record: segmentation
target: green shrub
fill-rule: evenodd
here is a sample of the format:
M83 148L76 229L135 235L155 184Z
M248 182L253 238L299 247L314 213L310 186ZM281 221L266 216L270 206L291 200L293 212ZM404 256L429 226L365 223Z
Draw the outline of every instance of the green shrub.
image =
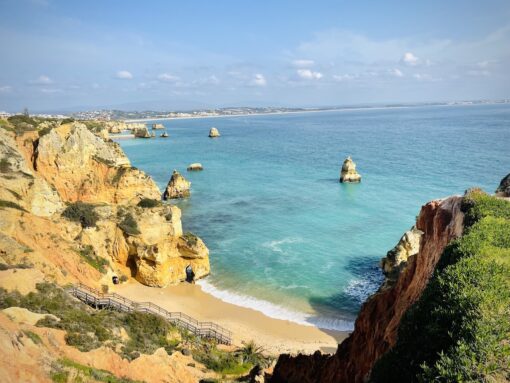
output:
M42 340L39 335L31 331L27 330L23 330L23 334L33 341L33 343L37 345L42 343Z
M187 245L191 247L196 246L196 245L198 241L198 237L194 234L190 232L185 232L182 236L182 238L186 241Z
M140 234L140 232L137 223L131 213L125 213L123 217L121 222L119 224L119 228L127 234L130 235L136 235Z
M138 202L137 206L144 208L151 208L156 207L161 205L161 201L155 199L143 198Z
M97 222L99 218L98 214L94 210L95 206L94 205L78 201L73 203L69 204L63 212L62 216L72 221L79 222L83 228L91 227L95 227Z
M62 125L75 122L75 119L73 118L66 118L61 121L61 125Z
M113 383L135 383L139 382L124 377L120 378L117 377L108 371L87 366L66 358L57 361L54 366L52 366L53 371L58 373L65 377L65 380L58 380L58 382L67 382L68 377L72 372L75 377L73 381L76 382L80 382L84 381L83 378L87 381L92 380L96 382Z
M0 173L8 173L12 171L11 166L9 162L6 158L1 158L0 161Z
M18 204L13 202L4 200L0 200L0 208L10 208L19 210L25 212L27 212L27 210L22 207Z
M96 255L94 250L91 245L85 245L79 252L80 256L90 265L103 274L107 272L107 269L110 263L105 259L101 257Z
M465 234L447 246L442 257L421 297L405 314L400 324L396 345L375 364L371 378L375 382L474 382L505 381L510 380L510 202L492 197L478 191L472 191L465 197L462 207L465 212Z

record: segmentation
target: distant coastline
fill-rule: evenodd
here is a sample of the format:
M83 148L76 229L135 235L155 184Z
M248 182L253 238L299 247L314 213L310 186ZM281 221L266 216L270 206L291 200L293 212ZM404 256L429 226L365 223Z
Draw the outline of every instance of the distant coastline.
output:
M365 110L403 109L410 108L433 107L471 106L509 104L510 100L504 100L484 101L454 102L436 103L388 105L382 106L362 106L344 107L316 108L278 111L256 112L252 113L248 112L242 112L235 114L212 114L208 115L204 114L183 116L175 116L149 117L129 119L121 119L127 123L131 123L153 121L183 120L194 119L222 118L235 117L246 117L253 116L276 115L301 114L309 113L332 112L343 112Z

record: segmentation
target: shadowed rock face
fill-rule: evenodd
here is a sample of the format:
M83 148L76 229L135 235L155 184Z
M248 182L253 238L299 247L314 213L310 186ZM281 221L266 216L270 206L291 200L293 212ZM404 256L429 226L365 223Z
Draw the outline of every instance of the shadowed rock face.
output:
M344 162L342 166L340 177L340 182L345 182L356 183L361 182L361 177L356 170L356 164L352 161L351 157L347 157Z
M296 357L281 355L275 368L272 382L306 383L363 382L370 372L375 362L395 344L398 326L403 315L407 310L421 295L446 245L453 239L463 234L463 214L460 209L462 198L454 196L443 200L432 201L423 206L416 223L416 229L423 232L419 252L407 258L407 265L401 272L393 286L380 290L364 303L355 324L354 332L338 348L336 354L329 356L316 353L310 356L300 355Z
M497 194L504 197L510 197L510 174L506 175L501 181L499 186L496 191L496 195Z
M181 198L185 198L190 196L190 190L191 182L187 181L177 170L174 170L169 182L163 195L164 200Z

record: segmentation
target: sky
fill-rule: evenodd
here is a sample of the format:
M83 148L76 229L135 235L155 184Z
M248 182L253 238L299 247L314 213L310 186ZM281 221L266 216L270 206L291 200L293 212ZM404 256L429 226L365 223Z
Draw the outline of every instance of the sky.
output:
M303 107L403 103L510 98L510 0L353 1L218 0L156 1L0 0L0 110L16 112L26 107L33 111L64 111L109 108L128 110L175 110L235 106L270 106Z

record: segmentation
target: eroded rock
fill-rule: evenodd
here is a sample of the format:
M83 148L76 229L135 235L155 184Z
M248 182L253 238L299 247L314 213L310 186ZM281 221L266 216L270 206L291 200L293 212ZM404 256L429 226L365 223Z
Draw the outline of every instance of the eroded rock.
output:
M177 170L174 170L163 195L164 200L181 198L185 198L190 196L190 190L191 182L187 181Z

